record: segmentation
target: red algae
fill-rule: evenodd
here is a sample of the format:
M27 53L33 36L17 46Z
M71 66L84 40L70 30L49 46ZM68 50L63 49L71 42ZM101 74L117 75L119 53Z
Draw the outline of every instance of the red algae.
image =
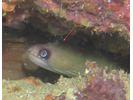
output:
M31 14L30 10L32 9L31 5L32 7L32 1L28 2L28 0L24 1L26 0L4 0L6 1L2 1L2 12L3 10L2 15L2 25L4 26L8 26L14 28L22 29L24 28L24 24L22 24L22 20L23 21L28 18L29 18Z
M26 82L32 83L36 86L39 86L39 82L36 81L38 80L36 80L32 77L28 77L30 78L24 78L23 81L28 81Z
M89 28L94 27L95 27L95 30L101 32L109 32L120 31L115 29L117 28L114 27L119 27L122 31L126 32L128 30L125 28L124 27L129 27L125 24L122 24L118 22L117 20L119 20L128 23L122 19L125 17L121 14L125 14L124 15L129 11L130 8L128 7L128 10L127 8L126 5L130 3L129 0L123 1L117 0L116 2L115 0L111 1L106 1L102 0L102 1L93 0L88 1L90 0L83 1L79 0L74 1L76 0L71 1L67 0L61 0L61 2L55 0L55 2L51 1L51 0L46 2L46 1L39 0L35 0L35 2L33 2L37 5L41 7L37 9L43 8L45 9L47 13L52 13L52 11L54 15L58 17L66 19L66 21L72 21L76 23L80 18L85 10L87 10L87 11L83 18L86 22L86 23L85 23L81 21L80 20L80 24ZM112 24L113 25L104 26L105 21L103 21L107 19L108 19L110 24ZM61 13L64 8L65 10L65 12ZM57 10L55 13L55 9L58 9L58 13ZM125 9L127 9L127 12ZM87 22L89 24L86 24ZM41 4L39 3L42 2ZM121 25L123 26L122 28ZM124 2L126 3L123 3Z
M93 62L88 61L84 64L86 64L86 72L85 70L86 75L85 77L81 77L81 76L73 78L66 78L62 76L60 78L57 83L53 84L48 83L44 83L40 80L36 80L35 78L27 78L20 80L1 80L3 81L2 88L3 89L2 93L3 93L2 98L5 99L9 100L22 99L27 100L25 99L42 100L129 100L130 94L130 82L129 75L123 71L121 70L113 70L105 68L106 69L101 69L99 66L98 68L95 62ZM31 80L35 80L40 83L39 87L33 86L32 82L35 82ZM24 82L27 81L29 82Z
M86 10L87 10L86 14L83 16L83 23L82 20L80 21L81 27L79 27L77 28L82 30L82 29L82 25L86 27L87 28L92 28L92 31L105 32L115 32L113 31L125 32L125 34L128 34L127 31L131 31L128 29L130 26L130 0L113 0L109 1L101 0L100 1L96 0L85 0L84 2L81 0L57 0L34 0L24 0L26 1L20 0L6 0L9 4L14 3L20 4L19 5L19 7L16 7L12 9L12 10L16 11L13 14L13 16L19 16L17 9L22 10L21 13L22 16L27 16L23 18L18 17L18 19L21 21L25 21L23 20L30 17L32 13L28 12L29 13L28 17L25 13L27 10L30 11L38 16L44 23L48 23L49 27L49 30L54 27L54 28L58 28L60 31L64 31L61 34L66 34L69 32L65 32L66 30L70 30L70 27L66 27L67 29L63 30L65 29L59 28L63 26L62 25L61 23L58 23L57 26L55 25L52 27L51 22L52 21L59 19L59 20L67 25L64 26L69 26L69 22L73 24L77 22ZM105 24L107 18L110 24L110 25L105 26ZM34 7L36 7L36 10L40 11L37 14L35 10L34 12ZM49 16L44 17L47 13ZM54 34L56 35L57 34L58 36L58 32ZM52 17L55 16L55 19ZM14 20L14 17L11 19ZM84 22L85 20L86 22L85 24ZM5 1L2 2L5 3ZM13 25L8 25L11 26Z
M73 35L79 32L82 32L89 36L95 37L96 36L98 38L93 41L97 49L102 49L108 52L113 52L123 54L121 55L129 54L130 31L130 0L83 0L31 0L3 0L3 2L14 3L16 4L15 8L11 11L4 11L3 9L2 20L2 25L4 26L8 26L14 28L22 29L26 27L24 23L28 23L34 27L34 28L39 29L43 31L47 31L51 33L52 35L57 36L55 35L60 35L60 36L68 34L75 24L75 23L79 22L74 29L71 34L72 35ZM112 37L114 37L117 36L117 39L115 39L115 42L119 42L119 45L113 46L108 46L108 42L110 42L114 41ZM124 45L120 42L122 37L124 41L126 41ZM99 41L97 44L97 40L100 41L100 38L103 42L99 43ZM110 38L110 40L103 38L104 36L108 38ZM107 45L104 45L106 41ZM80 17L83 16L82 18Z
M77 98L71 100L129 100L129 86L127 89L127 84L128 86L130 85L129 78L125 78L127 77L126 74L123 73L125 72L113 70L107 69L104 70L98 67L97 67L95 62L91 62L87 61L86 64L87 68L86 75L86 80L85 84L86 84L85 86L83 82L83 86L79 86L79 91L81 92L77 92L74 94L76 97ZM63 100L62 98L66 99L65 98L66 93L62 93L58 98L56 96L54 100Z
M108 3L109 9L111 9L113 11L119 11L120 9L120 5L116 3L110 3L109 5Z
M121 75L123 75L125 74L118 71L112 71L114 70L106 71L106 72L100 68L96 67L97 68L92 68L92 64L90 64L94 62L89 62L91 63L87 63L87 68L90 72L87 74L87 83L86 87L85 87L81 89L79 90L81 90L81 94L84 96L79 98L88 98L88 100L106 100L104 99L109 100L124 100L128 99L126 97L127 90L126 92L126 87L124 87L125 80L123 76L121 79ZM91 78L89 77L88 76L88 75L92 74L93 74ZM76 100L80 100L82 99L78 99ZM107 72L109 73L106 73Z
M51 100L55 97L54 96L53 94L49 94L43 99L46 100Z

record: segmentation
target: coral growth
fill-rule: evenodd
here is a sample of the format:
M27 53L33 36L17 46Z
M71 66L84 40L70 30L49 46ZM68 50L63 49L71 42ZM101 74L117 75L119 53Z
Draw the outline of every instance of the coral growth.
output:
M85 1L79 0L48 0L50 1L44 0L35 0L34 2L38 7L37 8L41 13L45 15L46 13L53 14L58 17L66 19L66 21L72 21L76 23L80 18L87 9L87 11L85 15L84 15L79 24L86 27L91 28L95 31L102 32L111 32L118 31L122 32L122 31L126 32L129 31L130 23L130 1L128 0L113 0L109 1L101 0L100 2L97 0L83 0Z
M106 50L104 51L115 53L119 53L123 55L129 55L130 49L129 43L130 41L130 0L78 0L2 0L2 6L3 11L2 16L2 25L20 29L22 29L26 26L21 22L29 23L37 29L39 29L43 31L48 31L52 34L56 36L57 35L61 35L68 34L75 24L76 23L78 22L77 26L74 29L71 33L73 35L77 33L75 32L82 32L93 37L93 36L98 35L95 37L97 37L94 41L96 48ZM117 37L114 42L114 34L117 34L118 37ZM107 35L108 32L110 36ZM121 40L121 36L122 38L122 43ZM124 40L124 44L123 46L123 42ZM26 19L29 18L28 20Z
M129 47L130 37L130 1L128 0L100 0L100 2L97 0L83 0L85 1L79 0L51 0L48 1L44 0L35 0L34 2L36 6L36 8L38 12L36 12L36 18L34 15L34 17L31 21L31 23L34 24L34 27L38 28L44 31L46 31L45 27L47 27L47 32L48 31L52 34L56 36L57 35L61 35L68 34L75 24L79 21L79 22L70 35L74 35L77 32L82 32L93 37L98 37L93 40L96 47L96 48L106 50L104 51L115 53L119 53L123 55L128 55L130 50L129 51L130 45ZM37 22L38 23L33 23L33 20L37 18L41 20ZM44 26L44 24L45 23L48 25Z
M68 24L69 26L69 21L74 23L70 25L72 25L77 22L78 22L81 17L85 11L87 11L80 21L79 24L81 25L80 28L85 27L90 28L94 31L103 32L111 32L118 31L127 33L129 35L130 28L129 30L130 24L130 0L101 0L100 2L97 0L52 0L3 0L2 5L3 11L9 12L8 11L12 12L15 16L21 14L21 16L25 16L26 17L19 19L22 21L30 16L30 11L32 10L39 18L45 22L46 22L46 18L48 20L49 28L57 28L60 30L69 29ZM59 18L61 19L59 23L58 24L54 24L56 23L55 20L49 20L53 17L50 16L55 16L57 20ZM29 14L29 15L25 14L27 11ZM36 11L36 10L40 12L38 14ZM19 10L19 12L16 11ZM35 11L34 9L35 7Z
M75 93L74 93L71 99L68 100L129 100L129 86L130 88L129 76L128 76L122 71L108 70L110 69L102 70L101 68L97 67L95 62L91 62L87 61L86 64L87 69L86 70L86 82L79 86L79 90ZM66 99L67 95L67 93L64 93L57 97L56 96L54 100L62 100ZM74 97L75 95L75 98L72 98Z
M24 28L24 24L21 22L23 21L31 16L31 11L33 6L32 5L33 0L29 1L30 0L23 1L25 0L6 0L2 1L2 24L3 26L7 26L15 28L22 29Z

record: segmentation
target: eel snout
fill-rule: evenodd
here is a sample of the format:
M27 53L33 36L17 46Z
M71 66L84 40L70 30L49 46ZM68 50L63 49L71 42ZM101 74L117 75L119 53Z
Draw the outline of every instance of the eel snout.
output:
M27 54L29 59L34 63L39 66L49 70L52 70L52 68L49 64L48 58L49 60L51 53L49 49L47 44L37 44L32 46L28 49L28 53Z

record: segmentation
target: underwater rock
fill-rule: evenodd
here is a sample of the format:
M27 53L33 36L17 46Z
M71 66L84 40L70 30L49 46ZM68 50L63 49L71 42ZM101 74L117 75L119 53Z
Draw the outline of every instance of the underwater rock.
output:
M57 83L53 84L49 83L45 83L40 80L40 79L32 77L25 78L20 80L2 80L2 98L8 100L13 100L17 98L17 99L21 100L25 99L29 99L36 100L34 99L45 100L91 100L130 100L130 79L129 74L123 72L125 71L121 70L118 70L120 71L107 69L104 70L98 67L97 66L95 62L91 62L87 61L86 63L86 67L85 74L86 72L86 77L78 76L80 77L72 78L66 78L62 76L61 75Z
M5 26L6 26L19 29L23 29L25 26L23 22L23 21L31 16L32 12L31 9L32 11L33 3L32 4L33 0L3 0L2 3L2 25Z
M47 31L56 36L59 35L64 35L68 34L75 24L76 23L78 22L77 26L73 30L70 35L73 35L77 33L77 32L81 32L81 34L86 34L92 38L96 48L101 49L105 51L115 53L119 53L123 55L123 56L131 54L130 53L130 1L128 0L121 0L123 1L117 0L107 1L103 0L99 2L98 0L88 0L84 1L80 0L49 0L18 0L3 0L3 2L2 25L20 29L23 29L25 26L23 22L31 24L34 28L39 29L46 32ZM7 10L5 10L4 5L6 5ZM7 6L7 2L9 5L11 6ZM89 42L89 37L88 40Z
M62 18L67 19L64 21L71 21L75 23L78 22L78 21L85 11L87 11L80 21L79 24L88 28L92 28L94 31L103 32L111 32L118 31L122 32L122 31L129 35L128 33L130 25L130 1L128 0L123 1L125 0L119 1L121 0L114 1L116 0L108 1L103 0L99 2L98 0L88 0L84 1L80 0L48 0L50 1L44 0L35 0L34 3L38 6L37 8L40 12L41 13L40 18L41 16L43 20L43 15L44 17L46 13L53 15L52 14L58 18ZM57 27L59 26L55 25L53 26ZM65 24L67 25L68 24L64 22L64 24Z
M119 71L107 69L108 70L102 70L101 68L97 67L95 62L91 62L87 61L86 64L87 69L86 70L86 81L80 86L78 91L74 93L70 100L129 100L130 98L130 79L128 74L124 73L125 72L121 70ZM59 96L55 97L55 99L53 100L62 100L66 99L67 95L67 93L63 93ZM75 99L72 99L73 98Z
M38 28L42 30L43 31L48 31L52 34L56 36L57 35L61 35L68 34L76 23L78 22L77 26L74 28L70 35L73 35L77 33L77 32L81 32L81 34L86 34L90 36L92 38L96 48L106 50L104 51L115 53L119 53L123 55L123 56L131 54L130 53L130 2L129 0L123 1L117 0L107 1L103 0L99 2L100 1L95 0L91 1L73 0L72 1L66 0L48 0L50 1L42 0L35 0L34 2L36 6L36 16L32 16L32 17L29 22L36 28ZM34 23L35 18L38 21ZM85 14L84 15L84 16L81 15ZM46 28L43 27L48 27Z

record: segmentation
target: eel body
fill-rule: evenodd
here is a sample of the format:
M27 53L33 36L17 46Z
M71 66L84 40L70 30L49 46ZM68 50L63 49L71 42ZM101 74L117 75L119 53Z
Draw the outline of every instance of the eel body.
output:
M76 47L71 46L64 44L53 44L47 43L49 44L38 44L31 46L28 50L28 54L27 52L28 57L32 62L41 67L54 72L57 73L64 74L70 76L78 76L79 74L84 75L85 69L86 68L85 64L86 60L93 61L95 61L98 66L106 68L104 67L108 66L107 67L113 66L114 67L118 67L116 63L112 62L110 59L106 58L103 54L93 50L94 49L86 50L85 50L81 48L80 49Z

